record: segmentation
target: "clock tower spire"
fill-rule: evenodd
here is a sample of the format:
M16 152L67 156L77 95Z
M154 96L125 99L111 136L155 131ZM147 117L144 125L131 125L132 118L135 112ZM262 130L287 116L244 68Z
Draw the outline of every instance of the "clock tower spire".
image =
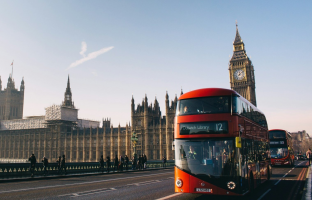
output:
M74 108L74 103L72 101L72 95L70 85L70 81L69 76L68 74L68 79L67 86L64 96L64 100L62 106Z
M230 81L231 89L236 91L246 99L256 106L255 80L254 73L254 67L251 61L247 55L243 41L239 33L238 28L237 21L236 24L236 35L233 44L233 54L231 58L229 63L229 67Z

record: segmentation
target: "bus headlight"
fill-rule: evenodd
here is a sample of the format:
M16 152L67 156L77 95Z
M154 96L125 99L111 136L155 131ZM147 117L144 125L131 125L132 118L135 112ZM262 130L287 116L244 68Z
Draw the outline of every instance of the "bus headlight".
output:
M230 181L227 183L227 187L232 190L235 189L236 185L233 181Z
M176 181L176 186L180 188L181 186L182 188L183 183L181 179L178 178Z

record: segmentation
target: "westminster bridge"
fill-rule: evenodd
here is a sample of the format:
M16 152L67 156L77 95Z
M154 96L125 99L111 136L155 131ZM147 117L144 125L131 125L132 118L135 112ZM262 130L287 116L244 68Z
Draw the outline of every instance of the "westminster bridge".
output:
M56 167L53 162L49 169L50 172L48 176L43 176L42 165L37 164L35 176L30 178L26 163L12 164L0 164L1 167L0 190L1 199L70 199L74 198L81 199L175 199L207 199L208 197L202 194L190 194L174 193L174 180L173 161L169 161L164 169L160 161L149 161L146 170L127 170L129 171L107 173L98 172L99 163L66 163L68 175L56 175ZM280 167L273 168L271 180L263 184L252 193L242 197L232 197L222 196L222 199L283 199L287 200L292 199L311 199L311 170L306 161L296 161L294 168ZM209 199L221 199L217 196L210 196Z

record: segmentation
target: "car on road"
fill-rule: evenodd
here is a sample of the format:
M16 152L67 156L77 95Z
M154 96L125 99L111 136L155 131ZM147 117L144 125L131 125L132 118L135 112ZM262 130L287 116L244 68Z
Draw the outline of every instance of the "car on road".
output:
M306 160L306 156L304 155L298 154L300 155L296 155L296 160Z

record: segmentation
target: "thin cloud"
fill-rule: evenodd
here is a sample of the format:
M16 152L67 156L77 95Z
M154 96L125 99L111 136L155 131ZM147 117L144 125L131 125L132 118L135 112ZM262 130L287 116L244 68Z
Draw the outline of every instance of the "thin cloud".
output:
M85 53L87 49L87 44L84 42L82 42L82 46L80 54L84 57L83 58L72 63L70 65L66 70L71 69L69 68L73 68L89 60L94 59L100 55L105 53L109 51L114 48L114 46L103 48L97 51L90 53L86 56L85 57Z
M80 55L83 55L81 56L85 57L85 53L87 50L87 46L86 42L83 41L82 44Z

